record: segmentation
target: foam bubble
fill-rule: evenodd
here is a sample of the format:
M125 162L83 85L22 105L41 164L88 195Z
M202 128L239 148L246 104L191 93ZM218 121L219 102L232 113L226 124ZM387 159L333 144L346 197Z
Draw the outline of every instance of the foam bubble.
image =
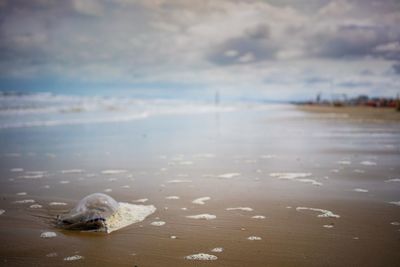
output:
M400 222L391 222L390 224L394 226L400 226Z
M311 173L307 173L293 172L295 173L287 172L279 172L277 173L270 173L271 178L272 177L275 177L279 179L283 179L292 180L298 178L304 178L309 177L313 174Z
M20 196L24 196L28 194L25 192L18 192L20 193L16 193L16 195Z
M388 203L395 205L400 206L400 201L395 202L397 201L393 201Z
M180 161L179 164L182 165L192 165L195 164L191 161Z
M67 170L61 170L61 173L64 174L76 174L83 173L84 171L80 169L71 169Z
M66 206L67 204L68 203L60 202L50 202L49 205L52 206Z
M366 189L358 188L354 188L356 189L353 189L353 191L363 193L370 192Z
M327 217L336 218L340 218L340 216L328 210L320 209L316 208L302 207L297 207L296 209L297 211L306 210L314 211L322 213L316 217Z
M44 207L43 206L39 204L34 204L29 206L31 207L29 208L36 209Z
M19 178L30 179L39 179L44 177L44 174L32 174L28 175L24 175L19 177Z
M169 237L171 238L169 239L176 239L178 237L173 235Z
M400 182L400 178L395 178L391 179L385 180L385 182Z
M365 173L365 171L363 170L358 169L354 169L353 172L356 173Z
M170 180L166 182L168 183L188 183L192 182L191 180L179 179L173 179L175 180Z
M228 179L236 177L240 175L240 173L224 173L226 174L222 174L218 175L219 178Z
M257 241L262 240L262 238L257 236L250 236L246 239L253 241Z
M329 229L335 227L332 225L323 225L323 227Z
M194 204L204 205L206 203L203 201L207 201L211 199L210 197L200 197L202 198L198 198L192 201L193 205Z
M343 165L350 165L351 163L351 161L343 160L341 161L337 161L338 164Z
M155 221L149 224L152 224L150 225L157 226L162 226L166 224L166 222L162 221Z
M320 182L315 181L317 180L311 179L296 179L296 181L307 183L311 183L313 185L317 186L321 186L324 185Z
M186 216L186 218L194 219L198 219L209 220L216 219L216 215L208 214L200 214L196 215Z
M364 161L360 162L361 165L370 166L375 166L378 164L376 162L370 161Z
M66 257L65 256L64 261L73 261L80 260L84 259L84 257L79 255L74 255L72 256Z
M256 219L266 219L266 216L260 215L254 215L256 216L252 216L251 218Z
M121 202L119 202L119 206L117 212L108 218L106 222L107 224L107 232L110 233L135 223L143 221L147 217L155 212L156 208L152 205L137 205Z
M67 180L63 180L58 183L63 184L68 184L71 182Z
M46 254L46 257L56 257L59 255L55 252L50 253Z
M58 235L54 232L45 232L41 233L40 237L43 238L53 238L57 236Z
M0 209L0 215L4 214L5 212L5 210L4 209Z
M195 158L215 158L216 156L216 155L209 153L204 153L202 154L198 154L192 156Z
M225 250L221 247L218 247L211 249L211 252L218 253L220 253L224 251Z
M112 169L108 170L104 170L100 172L103 174L106 175L112 175L126 173L127 171L128 170L116 169Z
M22 168L13 168L9 170L12 172L22 172L25 170Z
M233 208L228 208L225 210L230 211L238 210L245 211L253 211L253 209L249 207L235 207Z
M112 192L112 189L110 188L108 188L103 191L105 192Z
M267 154L269 155L261 155L260 158L263 159L269 159L276 158L276 155L271 155Z
M185 259L190 260L199 260L204 261L217 260L218 258L217 256L209 254L203 253L197 253L199 254L194 254L186 256L185 255Z
M167 196L166 199L169 200L177 200L181 198L178 196Z
M135 202L140 203L144 203L148 201L150 199L146 198L141 198L143 199L139 199L132 201Z
M35 200L31 199L24 199L26 200L22 200L14 201L15 204L22 204L31 203L35 203Z

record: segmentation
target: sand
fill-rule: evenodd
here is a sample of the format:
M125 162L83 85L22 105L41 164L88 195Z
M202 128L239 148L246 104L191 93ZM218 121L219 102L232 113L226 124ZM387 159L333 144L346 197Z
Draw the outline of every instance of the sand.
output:
M1 129L0 168L0 261L5 266L162 266L365 266L397 266L400 261L400 208L398 204L400 199L400 126L392 121L355 123L346 118L333 121L329 116L316 119L315 113L298 111L297 107L284 106L257 111L246 111L229 114L171 116L121 124L81 125L77 126L10 129ZM53 223L55 215L71 210L83 196L106 190L116 201L133 205L154 206L153 212L110 233L78 232L59 229ZM204 196L211 199L201 205L191 202ZM22 178L40 174L40 178ZM58 156L50 159L47 152ZM194 164L177 164L177 162L191 162ZM363 161L377 164L362 165ZM30 208L38 204L42 208ZM59 181L70 181L66 185Z

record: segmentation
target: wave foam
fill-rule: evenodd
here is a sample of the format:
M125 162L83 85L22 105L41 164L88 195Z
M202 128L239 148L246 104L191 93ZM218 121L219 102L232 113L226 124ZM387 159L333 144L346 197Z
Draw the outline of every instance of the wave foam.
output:
M196 215L186 216L186 218L194 219L198 219L209 220L216 219L216 215L208 214L200 214Z
M323 213L321 214L320 214L316 217L327 217L336 218L340 218L340 216L328 210L320 209L316 208L302 207L297 207L296 210L299 211L304 210L308 210Z
M203 201L207 201L211 199L210 197L200 197L202 198L198 198L192 201L193 204L203 205L206 203Z
M217 260L218 258L217 256L209 254L203 253L197 253L199 254L194 254L186 256L185 255L185 259L190 260L195 260L208 261Z

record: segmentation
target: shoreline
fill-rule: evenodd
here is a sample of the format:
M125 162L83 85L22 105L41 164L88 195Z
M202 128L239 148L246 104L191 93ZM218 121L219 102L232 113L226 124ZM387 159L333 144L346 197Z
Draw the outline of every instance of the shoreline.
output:
M305 112L323 114L337 114L341 116L333 116L333 118L349 119L367 121L374 121L393 122L400 123L400 112L399 112L392 108L378 108L362 106L346 107L323 106L317 105L296 105L296 108L301 111Z

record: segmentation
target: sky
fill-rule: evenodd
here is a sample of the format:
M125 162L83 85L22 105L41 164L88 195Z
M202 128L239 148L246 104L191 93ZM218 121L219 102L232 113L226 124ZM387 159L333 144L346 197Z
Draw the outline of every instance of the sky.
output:
M197 97L214 95L217 90L221 96L276 100L297 100L313 98L320 92L325 99L344 95L351 96L362 95L395 97L400 90L400 0L263 0L70 0L0 0L0 90L29 92L46 91L64 94L135 94L172 97L180 96Z

